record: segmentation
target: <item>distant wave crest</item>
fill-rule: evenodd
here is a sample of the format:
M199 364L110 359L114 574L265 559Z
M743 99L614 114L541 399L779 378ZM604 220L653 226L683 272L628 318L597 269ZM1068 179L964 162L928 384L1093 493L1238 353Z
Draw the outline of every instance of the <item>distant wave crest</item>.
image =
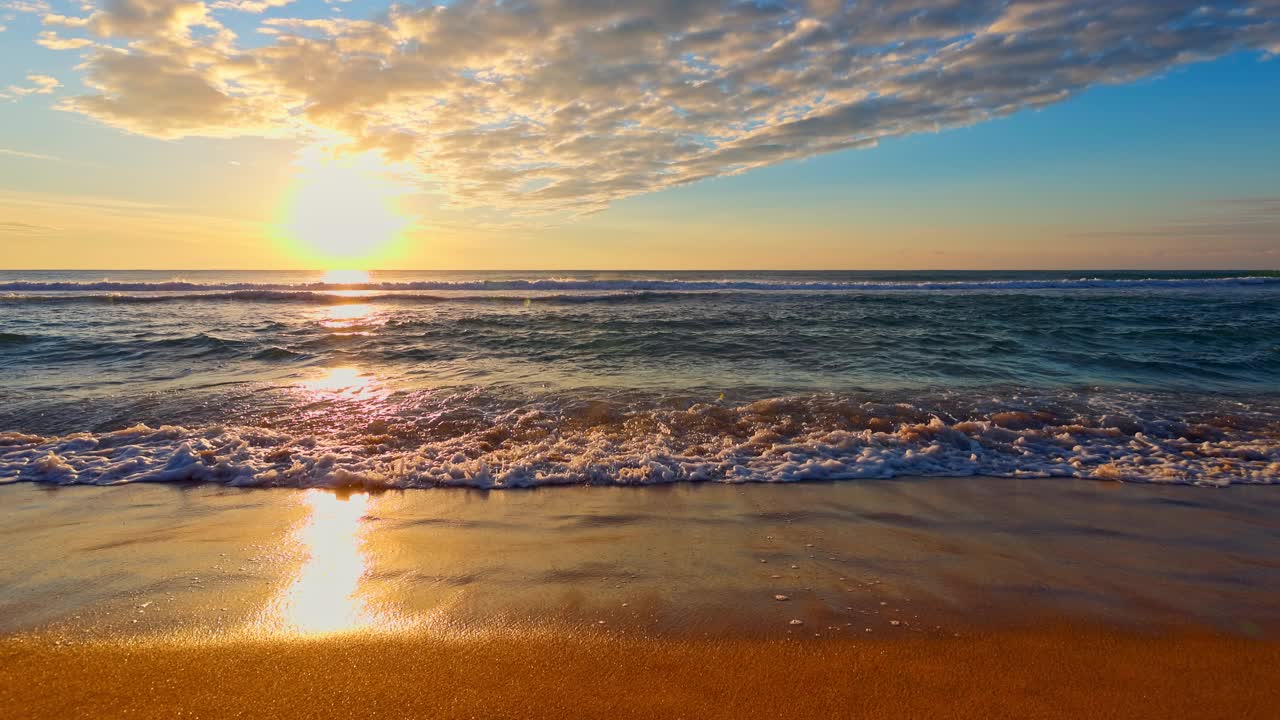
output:
M494 299L495 295L467 296L460 293L551 293L539 299L575 302L623 298L659 300L669 294L744 292L786 292L855 293L860 292L1068 290L1089 289L1202 288L1280 285L1280 277L1269 275L1246 275L1229 277L1028 279L1004 280L794 282L728 279L721 280L629 279L625 280L535 279L451 281L374 282L349 284L305 283L199 283L183 281L149 282L52 282L14 281L0 283L0 299L12 302L133 302L216 301L294 302L329 304L360 301L389 300L428 302ZM574 293L556 298L554 293Z

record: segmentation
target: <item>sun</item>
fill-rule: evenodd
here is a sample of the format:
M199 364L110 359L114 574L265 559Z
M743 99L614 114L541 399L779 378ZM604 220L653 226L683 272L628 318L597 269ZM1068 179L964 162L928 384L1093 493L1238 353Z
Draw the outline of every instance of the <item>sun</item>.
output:
M284 202L280 231L308 263L343 270L370 266L394 253L394 246L411 222L400 209L399 202L409 189L393 179L392 169L375 154L335 154L313 149L304 154L292 187Z

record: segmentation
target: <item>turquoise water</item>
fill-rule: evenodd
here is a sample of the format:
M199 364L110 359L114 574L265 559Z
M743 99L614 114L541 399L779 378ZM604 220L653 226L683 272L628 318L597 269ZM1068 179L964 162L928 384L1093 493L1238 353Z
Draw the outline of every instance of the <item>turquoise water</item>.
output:
M314 272L0 272L0 481L87 483L194 480L245 485L473 486L498 487L550 484L851 479L909 474L1075 476L1193 483L1272 482L1280 477L1280 273L1036 272L628 272L374 273L367 284L325 285Z

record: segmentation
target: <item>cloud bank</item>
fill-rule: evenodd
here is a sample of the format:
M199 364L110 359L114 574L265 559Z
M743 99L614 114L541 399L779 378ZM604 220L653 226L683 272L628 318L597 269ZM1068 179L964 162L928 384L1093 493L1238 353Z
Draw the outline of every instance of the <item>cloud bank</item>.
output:
M800 2L673 0L627 3L610 0L454 0L446 4L391 5L371 19L353 20L279 0L105 0L84 17L52 16L45 46L81 47L86 94L65 99L63 107L127 131L163 138L251 135L334 139L416 164L424 185L442 188L459 205L493 206L514 211L590 212L618 199L821 153L873 145L881 139L960 126L1060 101L1096 84L1128 82L1182 64L1242 49L1280 52L1280 0L1107 2L1096 0L809 0ZM256 17L256 36L246 41L223 25L226 17Z

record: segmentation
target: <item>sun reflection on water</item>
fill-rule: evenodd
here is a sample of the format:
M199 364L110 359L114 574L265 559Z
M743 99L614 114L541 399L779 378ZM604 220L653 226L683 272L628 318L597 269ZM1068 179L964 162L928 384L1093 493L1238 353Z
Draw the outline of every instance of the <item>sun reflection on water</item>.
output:
M324 316L320 323L323 327L335 329L345 329L365 324L373 313L374 309L373 305L368 303L337 305L329 307L324 310Z
M385 388L378 384L376 377L354 367L345 366L324 369L321 375L300 382L299 386L304 389L321 395L334 396L349 400L376 399L386 394Z
M362 549L362 520L369 508L370 496L359 493L343 498L329 492L313 489L299 495L308 512L307 518L293 531L293 538L308 554L297 575L272 604L267 626L291 634L310 635L327 634L361 629L378 625L380 620L360 596L360 585L368 564Z

